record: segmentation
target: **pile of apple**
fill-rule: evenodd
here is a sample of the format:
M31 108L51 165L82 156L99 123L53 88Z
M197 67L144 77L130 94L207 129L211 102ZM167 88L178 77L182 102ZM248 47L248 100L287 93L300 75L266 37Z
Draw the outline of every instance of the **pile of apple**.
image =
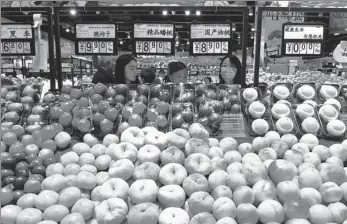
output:
M196 115L194 112L195 110L194 104L190 103L173 103L171 108L172 114L172 122L171 120L172 126L172 130L179 128L181 128L187 130L188 130L190 125L195 121L197 116Z
M219 85L218 88L219 88L218 97L219 101L222 101L224 105L224 111L234 113L239 113L241 112L241 108L240 91L239 87L236 85Z
M173 103L190 103L195 104L196 100L195 89L193 85L189 84L176 84L173 91L174 93L173 95L174 99Z
M217 86L216 86L212 84L208 85L203 84L199 84L195 86L195 94L197 98L197 105L198 109L199 107L203 102L204 101L209 99L210 100L217 100Z
M202 124L205 128L209 130L210 134L215 133L217 133L219 129L223 119L222 114L223 116L224 110L224 106L222 102L223 101L211 100L206 100L201 103L198 112L199 110L199 116L198 123Z
M271 131L264 136L255 138L252 143L243 143L239 145L237 141L230 137L219 140L210 137L208 132L201 124L195 123L186 130L179 128L165 134L152 127L129 127L121 133L120 138L113 134L106 135L102 142L90 134L84 135L83 142L72 143L71 150L60 157L59 161L49 164L45 170L46 177L42 179L38 174L25 184L30 190L17 200L15 204L8 204L13 200L11 189L7 186L2 188L2 201L1 217L2 223L28 224L111 223L146 224L233 224L240 223L245 224L270 223L307 224L347 223L347 174L343 164L347 159L347 141L327 147L320 145L317 137L311 134L305 134L299 141L293 134L286 134L281 137L277 132ZM66 132L59 132L54 138L57 148L63 148L71 144L71 138ZM16 141L10 141L3 135L2 140L6 146ZM16 165L8 167L16 171ZM22 163L17 170L27 165Z

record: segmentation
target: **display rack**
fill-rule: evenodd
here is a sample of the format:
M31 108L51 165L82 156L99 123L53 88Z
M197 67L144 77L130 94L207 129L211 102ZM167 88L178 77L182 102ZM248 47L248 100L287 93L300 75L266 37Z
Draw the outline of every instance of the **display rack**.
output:
M296 7L258 7L256 18L256 30L257 30L255 38L255 42L254 49L255 47L254 68L254 86L259 86L260 62L261 49L264 49L261 47L262 43L261 42L262 34L261 29L262 31L262 26L264 14L264 12L283 12L287 13L294 12L317 13L325 13L342 12L346 12L346 8L312 8L300 7L302 8ZM266 53L270 53L268 49L267 52L265 47L265 49ZM276 58L282 56L280 55L281 56L276 56Z
M71 79L73 85L75 84L75 80L77 77L77 80L82 80L82 77L85 75L89 76L93 75L93 64L91 60L90 60L79 58L73 56L69 58L63 58L61 59L62 65L62 72L64 75L64 79Z
M242 76L241 81L242 85L245 86L247 51L247 47L249 31L249 16L248 7L228 6L219 7L213 6L204 7L192 6L188 7L174 6L165 6L165 9L161 6L136 6L128 7L124 6L100 7L54 7L54 22L56 53L56 58L58 85L59 90L62 86L63 81L60 42L61 23L68 23L72 28L76 24L87 22L91 23L93 21L117 24L117 39L124 26L125 27L133 26L134 22L149 23L157 22L158 15L162 15L162 11L175 12L175 14L163 16L162 22L177 24L181 27L184 25L189 25L195 22L199 22L199 17L195 15L186 16L184 11L189 10L192 12L200 11L202 15L205 15L203 22L212 22L217 23L228 22L232 23L235 18L239 19L238 23L242 28L242 36L241 43L242 49L241 72ZM133 38L130 38L135 34L129 35L125 38L122 38L122 40L131 42L129 51L133 47ZM72 9L76 12L75 16L71 17L70 12ZM133 29L129 29L128 33L133 33ZM117 43L117 49L120 48L119 43ZM217 20L213 16L221 18ZM176 30L175 32L180 32Z
M29 20L33 25L33 14L41 14L44 19L44 24L40 28L44 27L48 34L48 49L49 54L48 62L49 60L50 85L51 89L55 89L55 85L56 71L54 61L53 28L52 18L53 10L51 7L29 7L9 8L1 7L1 16L7 18L11 20L17 24L24 23L28 23Z

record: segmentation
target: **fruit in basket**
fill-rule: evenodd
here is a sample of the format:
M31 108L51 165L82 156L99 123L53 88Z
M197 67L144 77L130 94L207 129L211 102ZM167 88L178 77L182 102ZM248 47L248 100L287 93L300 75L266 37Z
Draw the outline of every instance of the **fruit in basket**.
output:
M258 100L258 91L256 89L252 88L248 88L244 89L244 90L242 94L243 98L246 102L252 102L256 100L257 98Z
M91 100L93 104L97 104L101 101L103 100L103 96L99 94L94 94L91 96Z
M250 114L252 118L261 118L264 114L266 110L265 106L264 105L264 104L259 101L256 101L251 103L248 110L249 110L249 114Z
M288 98L290 94L290 92L287 86L283 85L280 85L276 86L273 90L273 94L276 99L280 100L284 100Z
M150 93L151 91L151 98L159 98L160 96L161 91L162 89L161 85L152 85L151 88Z
M36 90L30 86L27 86L23 89L22 94L25 96L34 96L36 94Z
M61 91L63 93L70 94L71 91L73 87L70 85L63 85Z
M322 85L320 89L320 96L325 100L331 99L332 98L336 98L338 96L338 92L336 88L334 86L328 85Z
M137 99L139 95L139 93L135 90L130 90L128 95L129 97L129 101L137 101Z
M331 120L327 125L327 132L331 135L335 137L337 137L341 136L345 133L346 129L346 127L344 123L342 121L338 120Z
M338 112L336 108L332 105L324 105L319 109L318 113L320 117L321 117L324 122L328 122L332 120L334 120L338 118Z
M117 92L117 94L119 94L125 96L126 96L126 95L128 91L128 86L124 84L118 84L118 86L117 84L115 88Z
M210 90L206 92L206 96L204 96L208 99L215 100L217 99L217 95L215 91L214 90Z
M82 97L82 90L77 88L73 88L70 93L70 97L73 99L78 99Z
M280 118L289 116L290 115L290 111L289 107L285 104L279 103L277 103L273 105L271 109L272 116L276 119L280 119Z
M158 127L159 128L163 128L167 127L168 123L168 118L167 120L166 116L162 115L159 115L157 120L156 123Z
M209 117L213 112L213 110L211 106L207 104L201 104L199 108L199 110L200 116L205 117Z
M162 90L160 93L159 99L160 101L169 102L171 97L170 94L171 93L167 90Z
M148 100L146 96L142 95L140 95L137 99L138 102L143 102L141 103L147 104Z
M112 98L116 96L117 94L116 90L112 88L109 87L105 92L104 94L106 98Z
M149 86L144 84L141 84L137 86L137 92L141 95L147 96L149 92Z
M254 133L258 135L263 135L269 130L269 126L268 122L263 119L257 119L252 122L251 127Z
M341 110L341 103L336 99L332 98L327 100L323 103L326 104L334 105L339 109L337 110Z
M178 103L174 103L172 106L172 115L175 116L184 110L183 105L184 104Z
M291 118L287 117L280 117L282 118L278 119L275 125L277 130L280 134L286 134L291 133L294 128L294 124Z
M52 103L56 101L56 97L51 93L48 93L44 95L43 100L44 103Z
M23 96L25 97L21 97L20 102L24 104L32 105L34 102L34 101L33 97L29 96Z
M302 121L301 126L304 132L306 133L310 133L314 134L318 132L320 127L319 123L318 122L315 118L311 117L308 117L306 118Z
M306 85L303 85L297 89L296 96L300 99L305 101L306 100L310 100L314 99L316 92L315 94L315 89L310 85L304 84Z
M298 116L301 120L304 120L306 118L315 116L314 115L314 109L311 105L307 104L299 104L298 106L297 104L296 112Z

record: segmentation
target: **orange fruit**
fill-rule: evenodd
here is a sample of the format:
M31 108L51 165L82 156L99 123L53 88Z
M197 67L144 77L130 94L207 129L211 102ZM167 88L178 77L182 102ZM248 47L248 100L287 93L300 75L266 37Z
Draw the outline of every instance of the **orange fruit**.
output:
M134 113L138 114L139 115L143 114L143 113L146 109L146 105L144 103L140 102L135 102L137 103L134 103L133 109Z
M137 114L134 114L129 117L129 121L128 121L130 126L141 127L142 125L142 121L143 123L141 116Z
M59 97L59 101L64 102L66 102L70 100L71 99L70 95L69 95L65 93L61 94Z
M158 113L155 108L150 108L149 110L148 108L147 115L147 119L150 121L156 121L158 117Z
M25 147L20 141L16 141L14 144L10 145L9 149L9 153L11 154L24 152L25 148Z
M163 115L159 115L157 120L156 122L159 128L163 128L167 127L168 123L168 122L167 118Z
M58 123L54 123L50 125L53 127L55 135L63 131L64 129L62 125Z
M52 117L52 118L57 119L58 119L63 112L63 111L60 107L56 106L53 106L52 108L51 106L50 113Z
M77 124L77 128L82 132L89 132L91 127L91 124L89 120L85 119L82 119L78 121Z
M169 111L170 105L168 103L161 101L162 102L158 102L157 106L157 110L160 116L161 115L166 115Z
M124 108L123 106L122 113L121 111L122 117L126 120L128 120L131 115L133 112L133 108L129 107L130 106L125 106Z
M94 94L91 96L91 100L93 104L97 104L101 101L103 100L103 96L99 94Z
M42 147L43 148L49 149L53 151L54 153L56 150L57 146L54 140L50 139L48 139L44 141Z
M7 127L0 127L0 131L1 139L5 133L10 132L12 131Z
M82 97L82 91L81 89L73 88L70 93L71 98L74 99L78 99Z
M106 101L101 101L98 103L97 110L98 112L103 113L110 107L109 103Z
M8 133L4 133L3 137L2 135L2 140L5 145L9 146L15 143L16 141L17 143L17 137L15 133L13 132L6 132Z
M67 127L70 126L73 118L71 114L66 112L64 112L59 118L59 122L63 127Z
M67 112L69 112L70 113L75 106L73 102L71 101L66 101L68 102L63 102L61 103L61 107L62 111Z
M99 126L101 121L105 119L105 115L104 115L101 113L98 112L92 115L92 120L94 125Z
M113 129L113 122L107 119L105 119L101 121L100 126L101 131L106 134L111 133Z
M17 138L22 137L20 136L24 135L25 131L23 127L19 125L14 125L9 129L17 135Z
M89 106L89 102L88 98L84 97L83 97L79 99L77 103L77 106L82 107L88 107Z

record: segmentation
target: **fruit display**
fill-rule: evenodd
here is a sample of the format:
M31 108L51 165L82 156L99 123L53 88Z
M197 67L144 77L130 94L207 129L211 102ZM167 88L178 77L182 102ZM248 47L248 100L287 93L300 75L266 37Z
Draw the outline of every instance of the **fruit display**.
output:
M170 110L171 108L170 104L164 101L160 101L155 103L154 102L149 104L147 109L146 118L146 126L150 126L155 127L159 130L165 132L169 131L170 126L170 122L171 116L170 118L171 112Z
M292 110L292 105L286 101L284 102L278 102L272 105L271 110L271 116L272 126L274 130L281 134L292 134L300 136L301 135L300 130L298 127L296 119L294 114Z
M224 111L227 112L236 113L240 113L241 111L241 101L240 90L238 86L236 85L228 85L222 84L218 86L218 100L223 102L224 107Z
M317 136L318 137L323 137L324 135L321 125L319 121L318 115L316 111L314 106L308 103L305 103L301 104L293 105L293 111L296 117L297 122L301 133L306 134L313 134Z
M250 103L247 103L245 109L245 114L248 122L249 132L251 136L264 136L270 129L271 131L270 122L269 106L268 102L260 100L255 101Z
M149 96L150 88L149 86L144 84L139 84L141 85L130 85L128 95L128 103L141 102L145 105L147 105Z
M171 129L173 130L178 128L182 128L183 129L188 130L190 125L196 120L196 117L194 104L190 103L173 103L171 108L172 118L171 122L172 126Z
M217 86L213 84L207 84L209 85L203 84L197 84L195 87L195 93L197 100L197 105L198 109L199 107L203 102L205 100L217 100Z
M318 86L317 91L320 102L321 103L325 103L325 101L332 99L338 99L339 94L340 90L340 89L339 85L327 84L323 84Z
M195 87L191 84L186 84L176 84L173 90L173 102L176 103L191 103L195 105L196 99L195 91Z
M143 127L145 123L145 115L147 110L147 106L142 102L140 101L138 102L130 102L123 106L121 113L122 119L122 123L120 124L119 131L121 132L120 130L123 130L123 127L128 127L132 126L137 127Z
M150 90L150 99L149 103L155 103L161 101L171 104L172 102L172 86L164 84L157 84L155 85L151 85Z
M199 119L198 117L198 122L202 125L209 131L210 135L217 135L220 128L220 126L223 120L224 108L222 101L212 100L204 100L200 105L198 111Z
M315 84L313 83L301 83L294 86L293 94L294 98L294 103L299 104L306 102L312 101L316 102L318 94L316 92Z
M293 102L292 93L293 89L293 85L289 84L276 84L272 86L272 90L271 99L272 103L275 103L281 100L283 101L284 100L289 102Z
M250 87L241 90L241 94L242 104L245 105L248 103L255 102L253 101L260 100L262 98L261 91L256 87Z
M317 106L318 116L326 136L332 138L343 139L346 135L346 127L343 121L342 121L339 109L336 105L332 104L322 104L324 105L319 105Z

